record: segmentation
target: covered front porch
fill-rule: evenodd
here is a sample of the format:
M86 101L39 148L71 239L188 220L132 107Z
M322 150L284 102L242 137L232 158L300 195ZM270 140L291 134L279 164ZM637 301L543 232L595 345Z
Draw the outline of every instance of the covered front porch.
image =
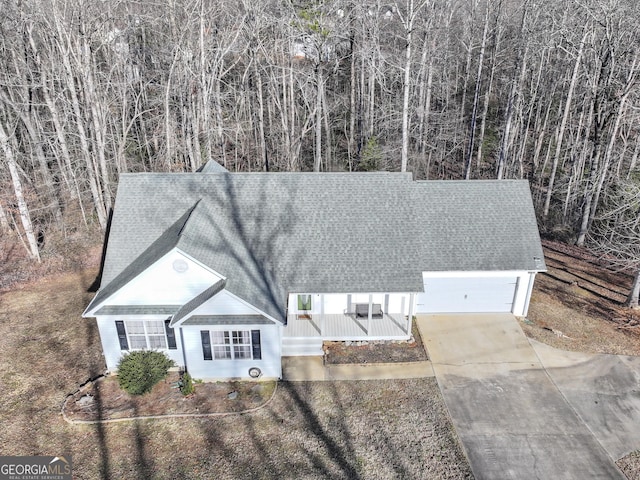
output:
M355 312L340 314L290 314L287 318L287 324L282 335L286 338L319 338L325 341L395 340L405 340L409 338L411 333L411 317L398 313L383 314L374 316L358 316Z
M414 294L398 294L290 294L287 322L282 335L282 356L323 355L322 345L324 341L360 341L405 340L410 338L413 313Z

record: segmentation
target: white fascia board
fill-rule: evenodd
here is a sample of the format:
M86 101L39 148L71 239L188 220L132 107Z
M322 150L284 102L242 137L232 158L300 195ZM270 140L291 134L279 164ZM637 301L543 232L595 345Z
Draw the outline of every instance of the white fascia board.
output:
M383 291L357 291L353 291L343 292L336 292L332 291L328 292L289 292L287 296L296 295L356 295L354 294L363 295L369 294L373 295L388 294L401 295L405 295L413 293L422 293L422 290L410 291L391 291L387 290Z
M531 273L529 270L504 270L500 271L422 271L423 278L464 278L499 277L520 276Z
M95 318L95 315L92 314L93 311L97 309L96 308L95 306L90 309L89 308L91 305L91 301L90 303L86 308L81 315L81 318ZM97 294L99 292L96 292L96 296Z

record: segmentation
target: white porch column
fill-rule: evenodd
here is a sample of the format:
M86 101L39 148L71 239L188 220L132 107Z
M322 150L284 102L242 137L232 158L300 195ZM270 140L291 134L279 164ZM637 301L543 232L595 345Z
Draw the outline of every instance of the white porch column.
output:
M371 294L370 293L369 298L368 312L367 329L367 335L369 336L371 331L370 328L372 316L372 311L373 295Z
M388 315L389 313L389 294L385 294L384 303L384 308L383 312Z
M320 294L320 302L321 306L320 311L320 332L321 336L324 332L325 328L325 303L324 294Z
M408 327L407 333L410 335L411 334L412 324L413 309L414 303L414 295L415 294L411 293L409 299L409 305L408 324L407 323Z
M353 312L352 303L352 296L351 294L347 294L347 313L349 313Z

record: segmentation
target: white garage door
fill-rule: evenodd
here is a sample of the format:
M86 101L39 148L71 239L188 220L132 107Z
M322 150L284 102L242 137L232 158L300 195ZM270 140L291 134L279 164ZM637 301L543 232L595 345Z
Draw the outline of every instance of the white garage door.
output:
M517 283L517 277L481 277L479 278L424 278L424 293L417 295L417 313L462 313L485 312L512 312Z

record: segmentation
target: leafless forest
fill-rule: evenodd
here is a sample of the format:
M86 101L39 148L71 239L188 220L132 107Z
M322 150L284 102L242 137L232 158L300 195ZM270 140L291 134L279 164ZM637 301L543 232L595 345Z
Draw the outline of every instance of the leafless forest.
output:
M524 178L530 180L541 227L548 233L605 251L632 265L640 243L638 202L632 202L640 176L640 91L638 87L640 3L631 0L403 0L398 2L330 0L184 0L180 1L4 0L0 17L0 159L0 227L5 237L14 237L35 260L53 232L106 228L120 172L194 170L211 158L232 170L305 171L408 170L421 179ZM625 224L624 236L616 228Z

